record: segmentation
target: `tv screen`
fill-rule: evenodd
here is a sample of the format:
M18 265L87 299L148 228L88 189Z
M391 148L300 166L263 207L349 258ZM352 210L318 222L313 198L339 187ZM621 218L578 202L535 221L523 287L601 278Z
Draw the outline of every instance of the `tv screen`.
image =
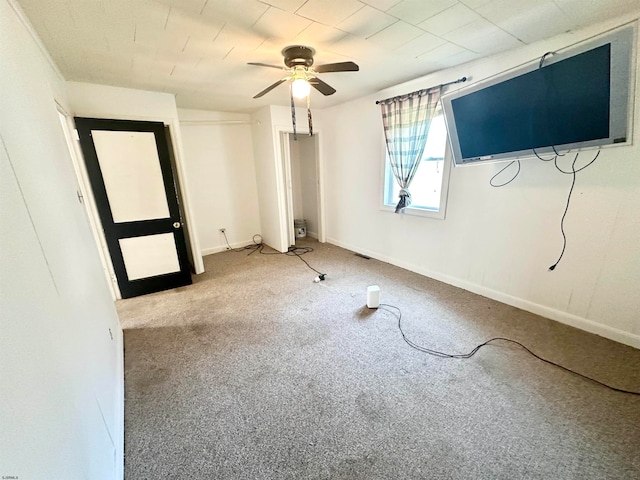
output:
M509 160L538 153L560 151L627 142L628 128L631 53L633 40L633 27L628 27L600 38L546 57L541 67L539 61L443 97L443 104L455 165L475 164L490 161Z

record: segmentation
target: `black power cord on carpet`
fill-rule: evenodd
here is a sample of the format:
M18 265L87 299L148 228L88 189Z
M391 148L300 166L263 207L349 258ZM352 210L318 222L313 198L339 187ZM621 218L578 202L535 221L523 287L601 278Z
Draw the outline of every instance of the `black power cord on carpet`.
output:
M318 274L317 281L324 281L327 274L317 270L308 263L302 256L303 255L313 252L313 248L309 247L300 247L290 246L286 252L272 251L274 252L265 252L264 249L266 246L263 242L262 236L258 234L254 235L252 239L254 243L241 248L232 248L228 241L225 230L222 232L229 250L236 252L250 251L249 255L255 253L256 251L264 255L277 255L296 256L311 270Z
M463 359L468 359L474 356L481 348L498 341L508 342L518 346L537 359L606 388L618 392L633 395L640 396L640 392L626 390L611 386L605 383L588 376L575 371L569 368L539 356L519 341L503 337L494 337L474 347L470 352L462 354L454 354L442 352L425 347L418 344L409 339L402 328L402 312L399 307L389 304L380 303L379 307L388 307L397 311L397 313L387 308L382 309L393 314L398 320L398 328L404 341L412 348L418 351L442 358ZM257 251L261 254L266 255L279 255L296 256L310 269L319 275L317 281L325 280L326 275L313 267L301 256L314 250L310 247L289 247L288 252L264 252L265 246L259 234L254 235L253 239L254 243L241 248L234 249L230 245L227 239L226 233L222 232L229 249L236 252L246 251L250 251L249 256ZM571 172L561 172L564 173L573 173L575 180L575 173L585 168L595 161L596 157L587 165L578 170L575 170L575 158Z
M436 356L442 358L467 359L475 355L481 348L497 341L501 341L516 344L534 357L546 363L554 366L587 380L614 391L627 394L640 396L640 392L626 390L611 386L593 378L575 371L569 368L544 358L536 354L523 344L515 340L502 337L494 337L477 346L467 353L461 354L453 354L442 352L424 347L415 343L408 338L402 328L402 312L400 308L393 305L380 303L379 307L390 307L382 309L393 314L398 320L398 328L404 341L412 348L421 352ZM389 308L395 309L397 312L390 310Z

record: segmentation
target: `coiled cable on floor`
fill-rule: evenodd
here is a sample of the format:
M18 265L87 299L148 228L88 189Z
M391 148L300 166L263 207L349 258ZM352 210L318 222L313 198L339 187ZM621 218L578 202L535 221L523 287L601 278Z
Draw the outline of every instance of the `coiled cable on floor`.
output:
M229 249L235 252L249 251L248 256L256 252L256 251L264 255L279 255L296 256L311 270L318 274L318 280L324 280L327 274L319 271L310 265L302 256L303 255L313 252L313 248L309 247L302 247L290 246L286 252L273 251L273 252L264 251L266 246L263 242L263 237L259 234L254 235L252 239L254 243L240 248L233 249L227 240L226 232L222 231L225 241Z

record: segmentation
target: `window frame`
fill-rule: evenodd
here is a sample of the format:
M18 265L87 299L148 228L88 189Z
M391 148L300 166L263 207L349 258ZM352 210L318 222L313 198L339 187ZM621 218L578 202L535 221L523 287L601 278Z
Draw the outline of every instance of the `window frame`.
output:
M443 220L446 218L446 214L450 176L452 161L452 157L449 139L447 134L443 162L442 183L440 193L440 206L438 210L429 209L424 207L409 206L404 209L402 214ZM388 191L388 186L386 180L388 171L395 182L388 159L386 144L383 133L382 140L382 162L380 184L380 210L395 214L395 205L389 205L385 203L386 196Z

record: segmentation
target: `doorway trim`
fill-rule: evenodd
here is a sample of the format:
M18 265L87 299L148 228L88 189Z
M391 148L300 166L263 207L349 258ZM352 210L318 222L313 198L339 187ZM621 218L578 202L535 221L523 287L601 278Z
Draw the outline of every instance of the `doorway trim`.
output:
M293 129L289 126L279 126L274 126L276 166L276 187L278 194L279 215L281 220L281 236L282 244L289 246L291 237L294 233L293 220L293 204L291 184L291 167L289 141L289 135L293 135ZM318 227L318 240L321 244L326 242L325 215L324 163L322 144L322 130L318 129L313 132L315 139L315 161L317 181ZM308 135L308 130L297 131L297 135Z
M78 186L78 200L84 205L92 233L97 246L101 262L113 300L121 299L122 298L111 259L108 250L101 221L100 221L92 190L90 186L87 173L75 127L73 116L66 111L63 107L56 102L58 112L61 118L64 117L63 131L74 169L76 174Z
M98 251L106 272L109 285L114 300L122 299L117 283L113 267L102 231L103 227L98 215L87 173L83 167L84 163L73 119L74 116L106 119L113 118L124 120L162 122L168 127L172 140L173 152L176 164L175 179L178 187L181 191L183 196L182 206L184 214L184 227L186 236L188 240L187 246L190 260L195 274L205 273L204 264L199 242L196 233L196 226L189 198L180 126L177 119L160 115L123 115L115 113L111 115L106 115L100 112L88 111L81 109L71 113L57 102L58 109L67 119L67 131L73 144L74 161L80 165L79 169L81 177L79 182L86 193L84 198L89 200L87 204L87 213L97 227L94 233L97 242L100 247Z

